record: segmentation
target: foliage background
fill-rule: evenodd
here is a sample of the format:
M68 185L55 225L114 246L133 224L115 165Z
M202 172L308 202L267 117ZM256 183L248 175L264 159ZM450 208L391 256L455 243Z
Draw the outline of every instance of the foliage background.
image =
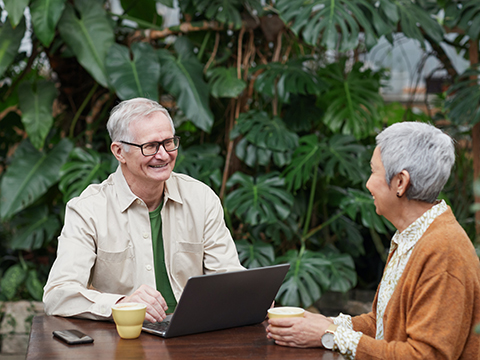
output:
M282 304L310 306L327 290L345 292L354 287L376 288L393 228L386 220L376 215L373 201L365 187L376 132L396 121L432 121L457 140L457 164L442 196L452 207L457 217L474 242L476 233L472 204L475 161L475 135L478 131L480 91L477 69L480 7L477 1L434 0L333 0L178 0L120 0L121 12L113 13L113 4L107 0L4 0L0 34L0 240L0 300L41 299L44 283L55 254L56 240L62 226L65 203L91 183L103 181L117 166L109 151L109 139L104 127L110 110L119 101L139 96L155 99L170 110L182 142L175 168L205 182L217 192L223 201L227 223L235 238L241 261L250 268L288 261L292 265L277 299ZM423 47L429 44L449 75L445 85L452 85L439 95L435 114L422 114L399 104L386 104L380 94L389 73L387 68L374 71L358 60L382 38L394 43L393 34L400 31ZM457 74L441 45L446 43L465 53L473 65L465 74ZM166 27L156 5L179 8L180 25ZM31 34L32 52L19 51L24 34ZM455 41L447 40L446 33L456 31Z

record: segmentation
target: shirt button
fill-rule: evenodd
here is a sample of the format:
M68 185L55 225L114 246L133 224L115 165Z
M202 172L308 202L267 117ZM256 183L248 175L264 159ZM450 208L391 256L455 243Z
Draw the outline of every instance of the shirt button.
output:
M137 204L141 205L142 203L143 202L139 199L136 200Z
M144 239L148 239L149 238L149 234L148 233L144 233L143 236Z
M146 265L146 269L147 271L151 271L152 270L152 266L150 265Z

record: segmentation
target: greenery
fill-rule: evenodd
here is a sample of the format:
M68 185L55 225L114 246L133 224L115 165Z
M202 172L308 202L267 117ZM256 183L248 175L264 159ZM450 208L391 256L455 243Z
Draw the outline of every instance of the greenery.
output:
M279 303L309 307L328 290L345 292L354 287L375 288L393 226L376 214L373 200L365 187L376 132L396 121L434 121L457 140L458 162L443 195L473 240L476 227L471 209L473 194L473 163L469 155L472 130L480 119L478 69L474 66L464 74L457 74L440 46L445 41L460 52L468 49L470 38L478 43L480 7L477 0L395 0L266 0L179 0L180 24L167 27L156 6L173 7L173 0L119 0L120 12L115 13L111 0L4 0L6 17L2 19L0 33L0 278L0 300L41 299L43 285L54 257L66 202L79 194L88 184L102 182L115 167L105 126L110 109L119 101L140 96L157 100L170 110L182 140L175 171L187 173L210 185L223 200L227 223L237 243L240 258L247 268L287 262L292 265L278 296ZM430 56L436 56L456 83L438 98L438 109L434 118L398 104L386 104L380 94L389 69L370 70L358 59L383 37L392 43L399 28L405 36L433 49ZM31 34L32 50L26 52L20 46L26 32ZM445 36L449 29L456 29L458 36L452 41Z

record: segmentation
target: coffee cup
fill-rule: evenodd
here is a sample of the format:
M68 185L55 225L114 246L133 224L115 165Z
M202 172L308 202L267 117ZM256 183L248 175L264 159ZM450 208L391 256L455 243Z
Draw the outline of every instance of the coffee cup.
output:
M284 307L277 307L268 309L268 316L270 319L277 318L302 317L304 316L305 309L298 307L292 307L286 306Z
M141 332L143 323L145 318L146 310L146 305L139 303L120 303L112 306L112 314L116 325L117 331L120 337L124 339L133 339L138 338Z

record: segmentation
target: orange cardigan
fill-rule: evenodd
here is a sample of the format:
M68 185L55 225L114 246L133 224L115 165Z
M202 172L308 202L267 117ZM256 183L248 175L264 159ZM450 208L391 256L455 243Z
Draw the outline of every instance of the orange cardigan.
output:
M416 245L385 311L384 320L384 340L376 340L376 309L378 290L370 313L352 318L354 330L363 332L356 353L356 360L373 359L383 360L394 359L399 360L422 359L454 359L475 360L480 359L480 336L473 333L473 327L480 322L480 264L473 245L449 209L435 219Z

